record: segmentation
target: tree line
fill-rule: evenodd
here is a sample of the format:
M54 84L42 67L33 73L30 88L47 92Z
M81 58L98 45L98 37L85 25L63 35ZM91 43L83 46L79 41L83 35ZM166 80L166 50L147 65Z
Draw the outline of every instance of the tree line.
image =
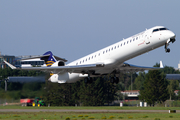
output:
M10 76L35 76L44 75L44 73L39 71L27 71L17 70L13 70L9 68L3 68L5 69L0 69L0 98L3 99L13 99L17 100L23 98L33 98L37 96L42 96L42 89L45 84L45 83L36 82L28 83L11 82L7 82L7 90L5 93L5 85L4 80L8 78Z
M0 98L11 98L15 99L26 98L43 97L44 101L48 104L55 106L72 106L76 105L91 106L96 106L109 105L115 100L123 100L124 97L116 91L133 90L140 90L140 94L139 98L140 100L148 102L149 105L153 106L157 102L162 103L166 100L171 99L179 99L180 97L174 95L174 90L179 90L179 83L180 81L176 80L167 80L165 77L166 74L179 74L180 72L175 70L171 67L166 66L164 69L150 71L146 72L132 73L119 73L119 83L115 84L111 83L108 79L109 75L96 78L93 78L93 82L88 84L82 80L75 83L68 84L64 84L52 83L47 81L44 83L8 83L8 91L4 93L4 85L3 81L1 81L0 94ZM45 73L38 71L30 71L12 70L8 68L0 69L0 75L2 80L10 76L36 76L41 74L45 75ZM131 77L133 83L131 87ZM158 66L158 64L155 65Z

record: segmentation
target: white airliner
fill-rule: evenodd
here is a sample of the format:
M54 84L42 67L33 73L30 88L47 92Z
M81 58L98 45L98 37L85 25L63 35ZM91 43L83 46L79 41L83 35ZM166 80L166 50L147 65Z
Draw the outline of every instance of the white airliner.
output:
M152 67L147 67L132 65L124 62L126 61L137 56L157 48L163 46L165 46L165 52L170 52L170 49L168 47L169 43L175 41L175 34L171 31L163 26L157 26L152 28L151 28L144 31L138 34L132 36L100 50L81 58L70 63L66 65L65 63L67 60L55 56L49 51L44 54L44 55L37 57L41 60L45 60L46 66L38 67L25 67L17 68L6 61L3 61L13 69L32 70L40 70L48 72L50 72L53 74L49 79L49 81L53 82L62 83L71 83L75 82L84 78L86 82L92 82L92 77L100 76L110 74L113 76L110 78L112 82L116 83L120 82L119 81L118 77L116 77L117 74L121 72L133 72L148 70L158 69L160 68ZM162 63L160 63L160 64L162 68ZM36 58L32 58L30 59L34 59Z

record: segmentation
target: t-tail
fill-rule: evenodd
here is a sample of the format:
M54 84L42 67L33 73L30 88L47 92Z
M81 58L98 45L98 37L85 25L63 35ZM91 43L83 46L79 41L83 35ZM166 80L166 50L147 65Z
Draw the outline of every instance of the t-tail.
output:
M45 57L42 57L41 60L44 60L47 67L49 67L57 61L53 55L51 51L49 51L43 54L44 55L49 55Z

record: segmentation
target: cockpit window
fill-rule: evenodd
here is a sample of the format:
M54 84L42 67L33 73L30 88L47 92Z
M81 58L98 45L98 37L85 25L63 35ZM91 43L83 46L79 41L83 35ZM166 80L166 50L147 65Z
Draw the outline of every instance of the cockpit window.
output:
M157 28L159 29L154 29L153 32L154 32L165 30L169 30L166 28Z
M160 32L162 30L169 30L166 28L160 28Z
M153 32L155 32L159 31L159 29L154 29Z

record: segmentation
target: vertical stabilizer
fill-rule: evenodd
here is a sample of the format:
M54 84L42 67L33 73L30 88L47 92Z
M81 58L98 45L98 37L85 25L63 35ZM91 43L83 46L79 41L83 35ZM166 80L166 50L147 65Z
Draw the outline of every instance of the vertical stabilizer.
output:
M47 67L49 67L57 61L54 57L51 51L49 51L43 54L44 55L50 55L48 56L42 57L41 60L44 60Z

